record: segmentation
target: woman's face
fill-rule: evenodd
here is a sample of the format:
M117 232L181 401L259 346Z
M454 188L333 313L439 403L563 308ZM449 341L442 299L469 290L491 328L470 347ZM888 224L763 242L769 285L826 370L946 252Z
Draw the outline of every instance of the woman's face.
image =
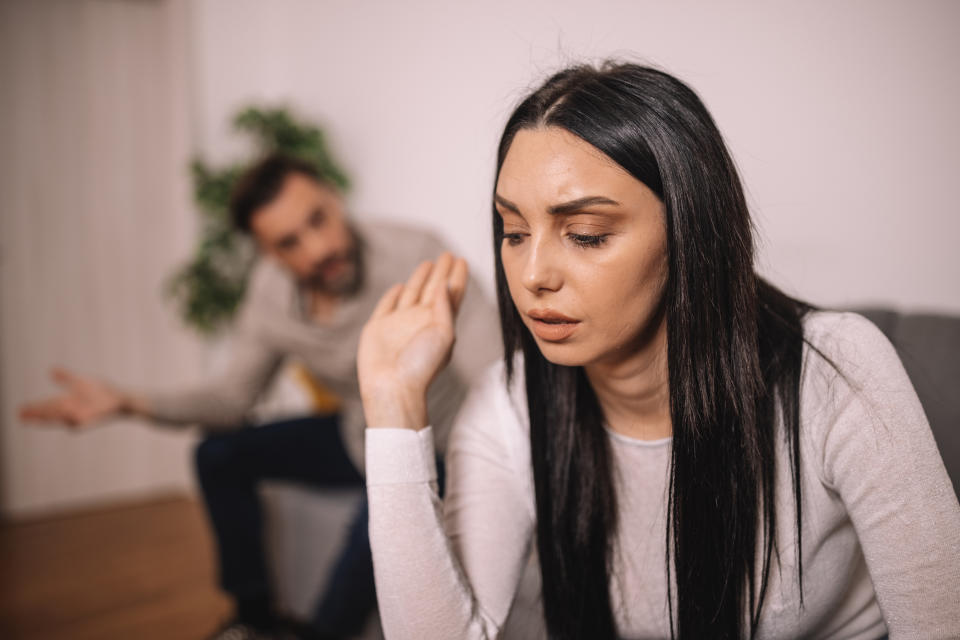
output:
M652 191L589 143L558 127L519 130L503 162L496 187L495 206L503 221L502 262L512 299L544 356L553 363L571 366L618 363L630 358L665 336L661 303L668 272L665 212L662 203Z

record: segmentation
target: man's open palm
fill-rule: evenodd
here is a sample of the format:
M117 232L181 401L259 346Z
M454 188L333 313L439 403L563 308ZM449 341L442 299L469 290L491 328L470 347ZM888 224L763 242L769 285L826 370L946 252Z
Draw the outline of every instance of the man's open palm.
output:
M55 369L50 373L53 380L63 387L63 393L59 395L24 405L20 409L20 418L25 421L45 423L53 422L65 424L74 428L87 426L118 413L122 405L122 395L104 382L77 375L63 369Z

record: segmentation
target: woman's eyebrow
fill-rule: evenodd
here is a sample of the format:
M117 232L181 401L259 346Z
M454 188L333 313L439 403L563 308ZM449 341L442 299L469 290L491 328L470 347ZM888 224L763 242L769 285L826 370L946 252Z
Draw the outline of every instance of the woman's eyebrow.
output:
M589 196L548 207L548 213L555 215L563 215L579 211L592 205L612 205L617 206L621 203L603 196ZM495 202L504 208L515 213L520 214L519 207L510 201L495 193Z
M499 195L500 194L495 194L495 202L504 208L516 214L521 215L519 209L515 204Z
M548 213L555 215L563 215L579 211L592 205L618 205L621 204L609 198L602 196L588 196L560 204L554 205L548 208Z

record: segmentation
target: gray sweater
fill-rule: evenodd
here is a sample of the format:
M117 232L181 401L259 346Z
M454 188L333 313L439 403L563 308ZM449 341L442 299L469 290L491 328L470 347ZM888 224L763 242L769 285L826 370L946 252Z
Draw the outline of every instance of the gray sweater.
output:
M876 327L858 315L817 312L805 320L805 336L844 372L843 378L819 356L806 349L801 384L801 470L803 486L803 567L804 607L800 608L797 579L795 514L787 450L779 437L777 489L779 562L773 565L757 637L765 640L822 639L873 640L888 631L891 638L960 639L960 508L920 404L893 347ZM436 494L430 430L369 429L367 439L367 487L370 509L370 534L382 624L389 640L492 639L500 636L530 549L536 525L523 368L508 390L500 363L483 378L464 405L453 432L447 456L446 497L441 503ZM666 504L671 440L641 441L610 433L619 506L610 591L620 638L669 638L665 557Z
M365 244L365 283L359 293L341 302L330 322L320 325L306 317L300 291L293 277L271 260L261 259L254 268L246 296L236 322L231 364L224 374L197 386L166 391L144 392L154 418L167 424L199 424L210 430L244 427L247 413L268 384L285 357L296 357L317 380L341 397L341 435L353 462L362 470L365 426L357 381L356 357L360 333L376 302L391 285L404 281L421 261L435 258L447 248L434 236L422 230L385 222L367 222L354 225ZM457 341L450 366L437 379L428 393L428 414L434 419L438 450L443 451L453 416L465 396L467 384L503 351L495 308L489 304L474 281L470 282L457 322Z

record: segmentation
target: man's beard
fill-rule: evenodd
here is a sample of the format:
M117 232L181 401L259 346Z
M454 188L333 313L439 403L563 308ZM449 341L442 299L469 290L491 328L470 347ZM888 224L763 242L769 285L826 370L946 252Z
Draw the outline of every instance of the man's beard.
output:
M352 227L350 233L352 240L351 247L346 251L329 256L315 265L309 274L300 281L305 288L326 295L345 296L355 295L361 288L364 280L364 245L362 240ZM345 273L329 278L325 273L328 268L342 262L346 262L349 266Z

